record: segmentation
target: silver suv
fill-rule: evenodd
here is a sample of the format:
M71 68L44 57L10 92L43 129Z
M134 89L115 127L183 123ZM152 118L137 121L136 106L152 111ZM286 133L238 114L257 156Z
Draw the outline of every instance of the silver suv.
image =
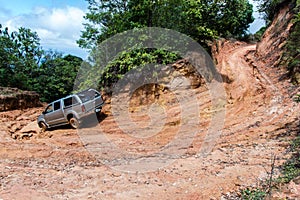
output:
M53 127L62 125L69 124L74 128L78 128L81 122L82 118L93 112L99 113L101 110L104 103L101 94L97 91L93 89L88 89L72 95L63 98L55 101L49 104L48 105L43 113L38 117L37 122L39 126L43 130Z

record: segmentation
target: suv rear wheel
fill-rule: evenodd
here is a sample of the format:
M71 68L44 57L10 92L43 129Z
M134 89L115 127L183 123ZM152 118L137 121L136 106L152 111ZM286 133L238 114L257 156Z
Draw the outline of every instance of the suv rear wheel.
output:
M72 128L77 129L79 127L79 123L77 119L75 117L71 117L69 120L69 124L70 124Z

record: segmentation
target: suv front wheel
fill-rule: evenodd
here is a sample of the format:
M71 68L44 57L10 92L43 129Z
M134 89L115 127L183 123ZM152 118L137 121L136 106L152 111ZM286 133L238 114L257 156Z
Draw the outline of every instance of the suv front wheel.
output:
M47 125L43 122L39 122L39 124L38 124L41 129L41 132L43 132L47 130Z
M70 124L72 128L77 129L79 127L79 123L77 119L75 117L71 117L69 120L69 124Z

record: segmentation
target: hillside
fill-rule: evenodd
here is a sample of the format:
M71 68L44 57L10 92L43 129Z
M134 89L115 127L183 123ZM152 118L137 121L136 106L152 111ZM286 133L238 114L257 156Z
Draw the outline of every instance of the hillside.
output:
M227 97L226 108L226 115L221 135L217 138L211 152L204 157L200 152L212 125L212 118L218 110L212 107L211 95L207 87L199 77L195 76L189 65L182 60L171 66L179 73L191 79L192 87L186 87L181 81L182 88L179 92L187 96L194 96L197 101L186 101L178 99L171 91L159 89L158 99L152 98L145 104L145 99L149 97L150 86L144 87L148 90L138 90L130 102L129 117L120 117L120 113L112 111L112 103L108 99L101 115L95 120L95 116L78 130L74 130L67 126L55 128L40 134L35 121L42 108L33 108L0 112L0 169L0 199L160 199L241 199L240 190L257 187L270 178L270 172L275 177L279 175L281 167L291 155L289 151L290 143L299 133L299 114L300 104L293 101L293 96L300 91L299 86L292 85L289 79L281 78L287 74L285 69L275 67L282 54L282 48L289 33L291 16L288 7L283 7L275 18L273 23L267 30L259 44L250 44L238 41L220 40L214 44L212 53L219 73L223 79ZM296 199L300 196L299 177L283 191L273 191L271 199ZM164 153L165 147L171 147L178 155ZM188 145L181 148L175 145L191 141ZM200 115L194 116L194 109L199 109ZM195 123L188 123L196 118L200 120ZM145 170L157 166L157 170ZM162 120L155 116L164 116ZM271 162L276 155L275 163ZM138 125L138 130L132 125ZM152 130L157 131L153 135ZM190 132L197 129L195 133Z
M293 102L288 91L291 87L288 81L278 81L276 70L258 66L254 73L249 61L245 62L245 55L255 51L256 46L244 43L224 41L219 47L217 56L219 72L229 79L225 85L228 96L228 101L225 125L222 134L212 152L207 157L197 156L209 123L211 113L209 99L209 93L202 87L189 91L197 94L203 103L200 106L202 119L199 128L204 131L199 133L181 157L172 160L171 164L157 171L145 173L129 173L112 169L118 167L121 156L102 146L103 159L96 159L86 150L90 143L82 139L81 133L66 127L56 129L41 133L33 132L32 136L17 140L12 139L5 128L10 120L18 121L18 123L34 121L36 114L40 113L42 109L29 109L22 111L2 112L1 150L0 156L5 159L1 161L2 175L0 196L4 199L19 198L28 199L33 197L40 198L72 199L80 197L84 198L88 197L92 199L111 198L135 199L139 197L147 197L168 199L172 198L175 193L178 198L185 199L198 198L202 199L226 197L228 192L259 184L259 180L268 179L268 173L271 169L270 160L272 155L276 155L275 174L278 174L278 168L289 156L286 151L290 141L298 131L295 125L298 119L299 105ZM126 136L118 126L108 107L98 124L83 128L85 134L92 136L100 130L113 142L124 150L146 156L159 149L172 140L181 123L178 105L171 103L167 106L168 114L164 128L163 133L146 139L136 139ZM140 112L144 109L137 106L131 117L137 123L145 124L148 120L146 115ZM115 158L115 165L110 168L101 161ZM164 99L173 98L165 93Z

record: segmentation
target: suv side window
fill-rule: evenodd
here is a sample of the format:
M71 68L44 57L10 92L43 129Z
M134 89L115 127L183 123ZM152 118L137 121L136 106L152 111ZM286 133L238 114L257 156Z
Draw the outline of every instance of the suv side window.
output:
M61 104L60 106L60 101L56 102L54 104L54 111L58 110L59 108L60 110Z
M63 100L64 102L64 107L69 107L73 105L78 103L77 99L73 96L74 97L69 97Z
M53 104L52 104L48 105L48 106L45 111L45 113L48 113L53 112Z

